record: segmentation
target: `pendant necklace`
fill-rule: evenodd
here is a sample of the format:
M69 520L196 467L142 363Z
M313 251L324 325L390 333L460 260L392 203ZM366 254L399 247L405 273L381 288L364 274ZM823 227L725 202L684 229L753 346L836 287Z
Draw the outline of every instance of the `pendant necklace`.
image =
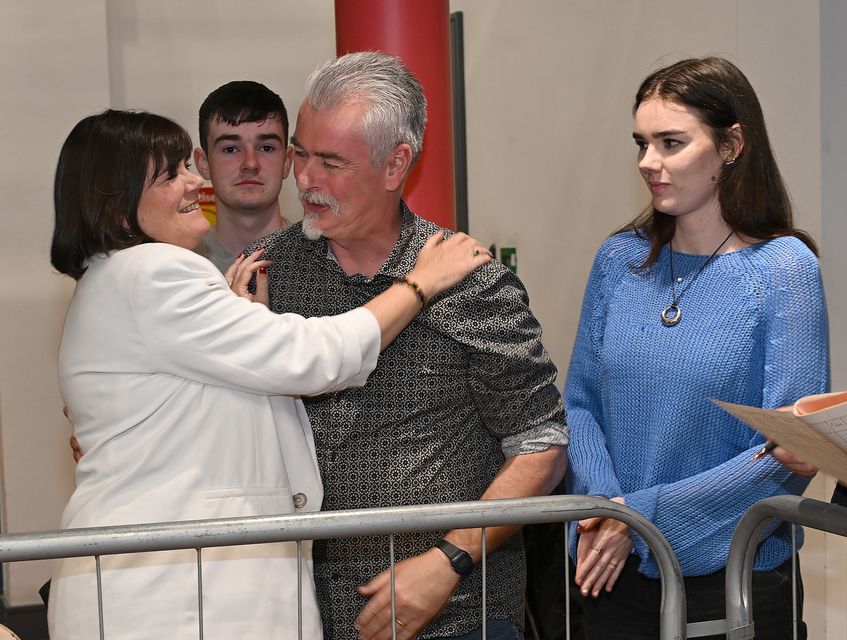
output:
M709 263L726 243L733 234L735 230L732 230L700 267L682 290L677 295L676 290L677 279L674 272L673 261L673 254L672 241L669 242L669 255L672 289L672 300L671 304L664 308L660 314L661 320L664 325L670 327L677 325L681 319L681 309L678 304L683 295ZM679 281L683 279L680 276Z

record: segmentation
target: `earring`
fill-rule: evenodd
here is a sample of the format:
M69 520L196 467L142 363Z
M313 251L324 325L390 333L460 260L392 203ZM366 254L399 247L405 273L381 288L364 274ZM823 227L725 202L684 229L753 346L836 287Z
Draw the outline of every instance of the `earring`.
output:
M733 157L725 161L725 166L729 166L733 165L736 160L736 157Z

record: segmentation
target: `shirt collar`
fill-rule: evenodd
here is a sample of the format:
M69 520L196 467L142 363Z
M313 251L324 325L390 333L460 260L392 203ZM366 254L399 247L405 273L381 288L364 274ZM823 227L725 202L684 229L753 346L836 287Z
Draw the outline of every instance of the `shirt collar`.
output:
M400 205L401 225L400 234L389 256L374 276L370 278L358 274L349 277L359 279L371 280L380 276L392 278L407 274L414 266L419 248L416 242L416 216L402 199ZM304 238L306 246L310 249L323 256L334 268L343 272L330 248L326 239L322 237L312 242Z

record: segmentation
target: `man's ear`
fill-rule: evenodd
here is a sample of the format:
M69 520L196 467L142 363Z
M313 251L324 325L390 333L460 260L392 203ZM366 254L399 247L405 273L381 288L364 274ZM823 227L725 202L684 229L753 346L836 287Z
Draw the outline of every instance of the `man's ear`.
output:
M283 171L283 179L287 178L289 174L292 165L293 157L293 146L289 145L285 151L285 157Z
M727 129L727 134L723 152L724 162L734 162L742 152L744 147L744 137L740 124L736 123Z
M386 170L386 189L389 191L395 191L401 188L411 168L412 162L412 152L410 146L404 142L396 146L391 153L388 160Z
M194 162L200 175L206 180L210 180L210 174L208 160L206 153L204 152L202 148L199 147L194 149Z

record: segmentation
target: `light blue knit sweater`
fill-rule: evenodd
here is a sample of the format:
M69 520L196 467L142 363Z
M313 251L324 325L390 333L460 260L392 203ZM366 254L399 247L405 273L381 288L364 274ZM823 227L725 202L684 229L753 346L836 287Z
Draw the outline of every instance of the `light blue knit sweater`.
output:
M564 396L571 433L569 449L569 492L577 494L619 496L656 525L669 540L686 576L710 574L724 567L733 530L741 514L756 501L773 495L801 493L808 483L769 457L753 462L751 456L763 443L763 437L710 402L709 398L767 408L790 404L803 395L828 391L828 332L825 302L817 259L798 238L783 237L715 257L681 298L682 319L674 328L662 325L659 312L672 301L668 247L650 271L635 271L649 251L648 241L628 232L608 238L597 254L587 286ZM790 554L789 528L769 529L756 559L755 570L770 570L780 565ZM684 288L707 257L674 252L674 270ZM634 536L641 572L655 578L659 571L642 538Z

